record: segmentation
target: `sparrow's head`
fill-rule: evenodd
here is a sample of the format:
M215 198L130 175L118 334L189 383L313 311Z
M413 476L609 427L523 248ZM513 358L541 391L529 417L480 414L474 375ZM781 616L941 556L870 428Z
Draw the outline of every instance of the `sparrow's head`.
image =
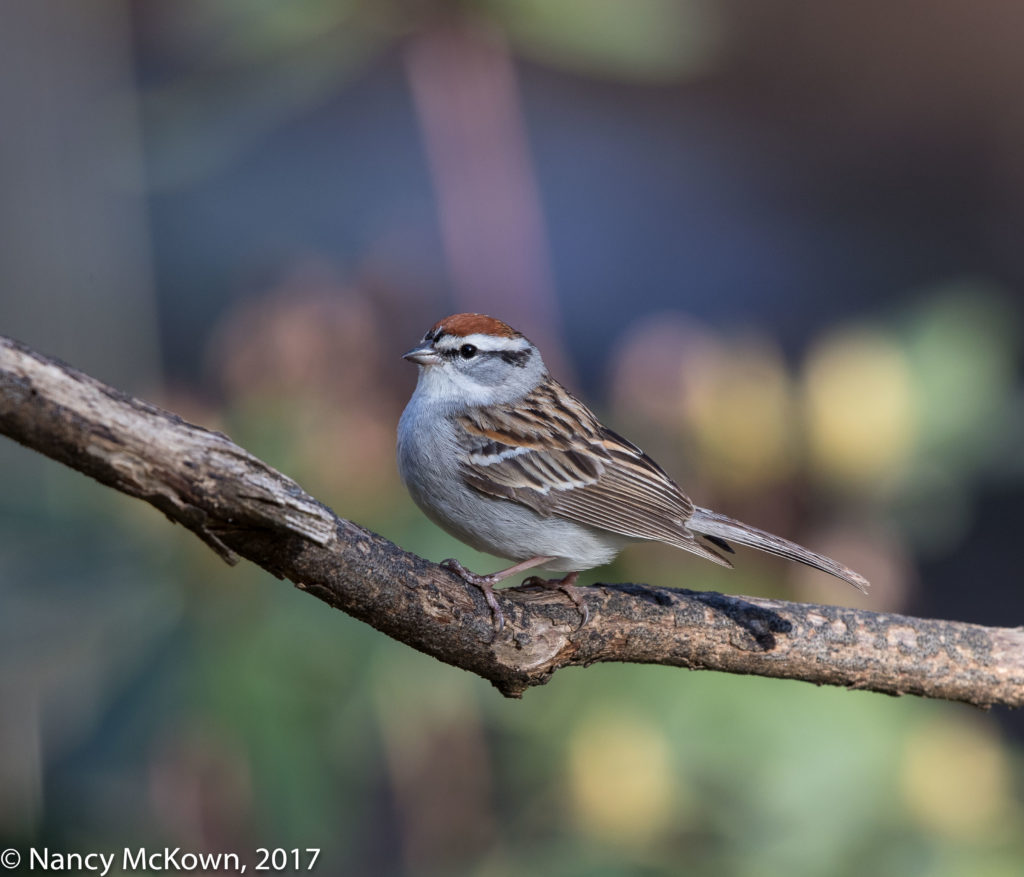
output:
M465 313L447 317L430 328L418 346L404 354L404 358L421 366L417 390L448 402L469 405L491 404L510 401L526 394L546 377L546 369L538 350L527 338L501 321L481 314Z

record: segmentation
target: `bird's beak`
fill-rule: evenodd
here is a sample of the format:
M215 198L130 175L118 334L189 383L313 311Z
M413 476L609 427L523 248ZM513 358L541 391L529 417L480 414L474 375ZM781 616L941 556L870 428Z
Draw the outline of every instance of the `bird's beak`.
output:
M440 362L441 358L433 349L430 343L425 342L419 346L412 349L404 354L403 358L422 366L431 365Z

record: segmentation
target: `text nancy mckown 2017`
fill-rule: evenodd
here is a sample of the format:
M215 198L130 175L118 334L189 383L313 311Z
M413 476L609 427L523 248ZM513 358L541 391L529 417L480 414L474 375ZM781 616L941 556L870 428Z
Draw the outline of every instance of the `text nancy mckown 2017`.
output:
M25 863L30 871L77 871L97 874L105 877L117 863L122 872L159 872L246 873L247 865L236 852L192 852L170 847L151 849L144 847L126 848L118 852L56 852L46 848L28 850ZM320 854L320 848L257 848L252 855L252 870L280 873L312 870ZM4 866L10 867L21 862L13 862L5 853Z

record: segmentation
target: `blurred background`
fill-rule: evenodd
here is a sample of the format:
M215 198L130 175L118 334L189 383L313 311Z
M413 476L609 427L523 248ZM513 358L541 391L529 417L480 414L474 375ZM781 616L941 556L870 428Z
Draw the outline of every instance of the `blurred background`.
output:
M230 436L348 517L435 561L454 554L477 571L499 568L429 525L401 489L394 467L394 428L416 375L399 357L442 315L467 309L499 315L539 343L552 370L611 425L648 449L700 502L833 555L873 580L870 599L816 573L742 550L731 573L661 546L639 546L588 578L751 593L1015 627L1024 616L1019 537L1024 518L1024 398L1021 366L1024 215L1024 7L998 2L824 4L695 0L388 0L146 0L8 0L0 43L0 331ZM1019 714L641 665L567 670L520 702L505 701L485 683L391 641L247 564L232 569L153 510L4 440L0 465L0 845L86 852L144 845L249 852L258 847L321 847L320 873L404 875L779 874L1019 875L1024 869L1024 725Z

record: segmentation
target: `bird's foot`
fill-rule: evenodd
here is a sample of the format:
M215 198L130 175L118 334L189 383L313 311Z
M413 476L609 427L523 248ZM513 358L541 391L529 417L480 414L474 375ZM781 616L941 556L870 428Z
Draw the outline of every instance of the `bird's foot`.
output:
M441 566L455 573L466 582L480 588L491 611L495 628L494 636L496 639L503 629L505 621L503 613L496 599L493 585L502 578L497 575L479 575L467 570L457 559L451 558L441 562Z
M583 589L575 585L579 572L571 572L562 579L545 579L538 576L530 576L522 582L522 586L537 586L553 590L558 590L564 593L575 605L581 616L581 621L575 630L579 630L589 623L590 617L589 609L583 598Z

